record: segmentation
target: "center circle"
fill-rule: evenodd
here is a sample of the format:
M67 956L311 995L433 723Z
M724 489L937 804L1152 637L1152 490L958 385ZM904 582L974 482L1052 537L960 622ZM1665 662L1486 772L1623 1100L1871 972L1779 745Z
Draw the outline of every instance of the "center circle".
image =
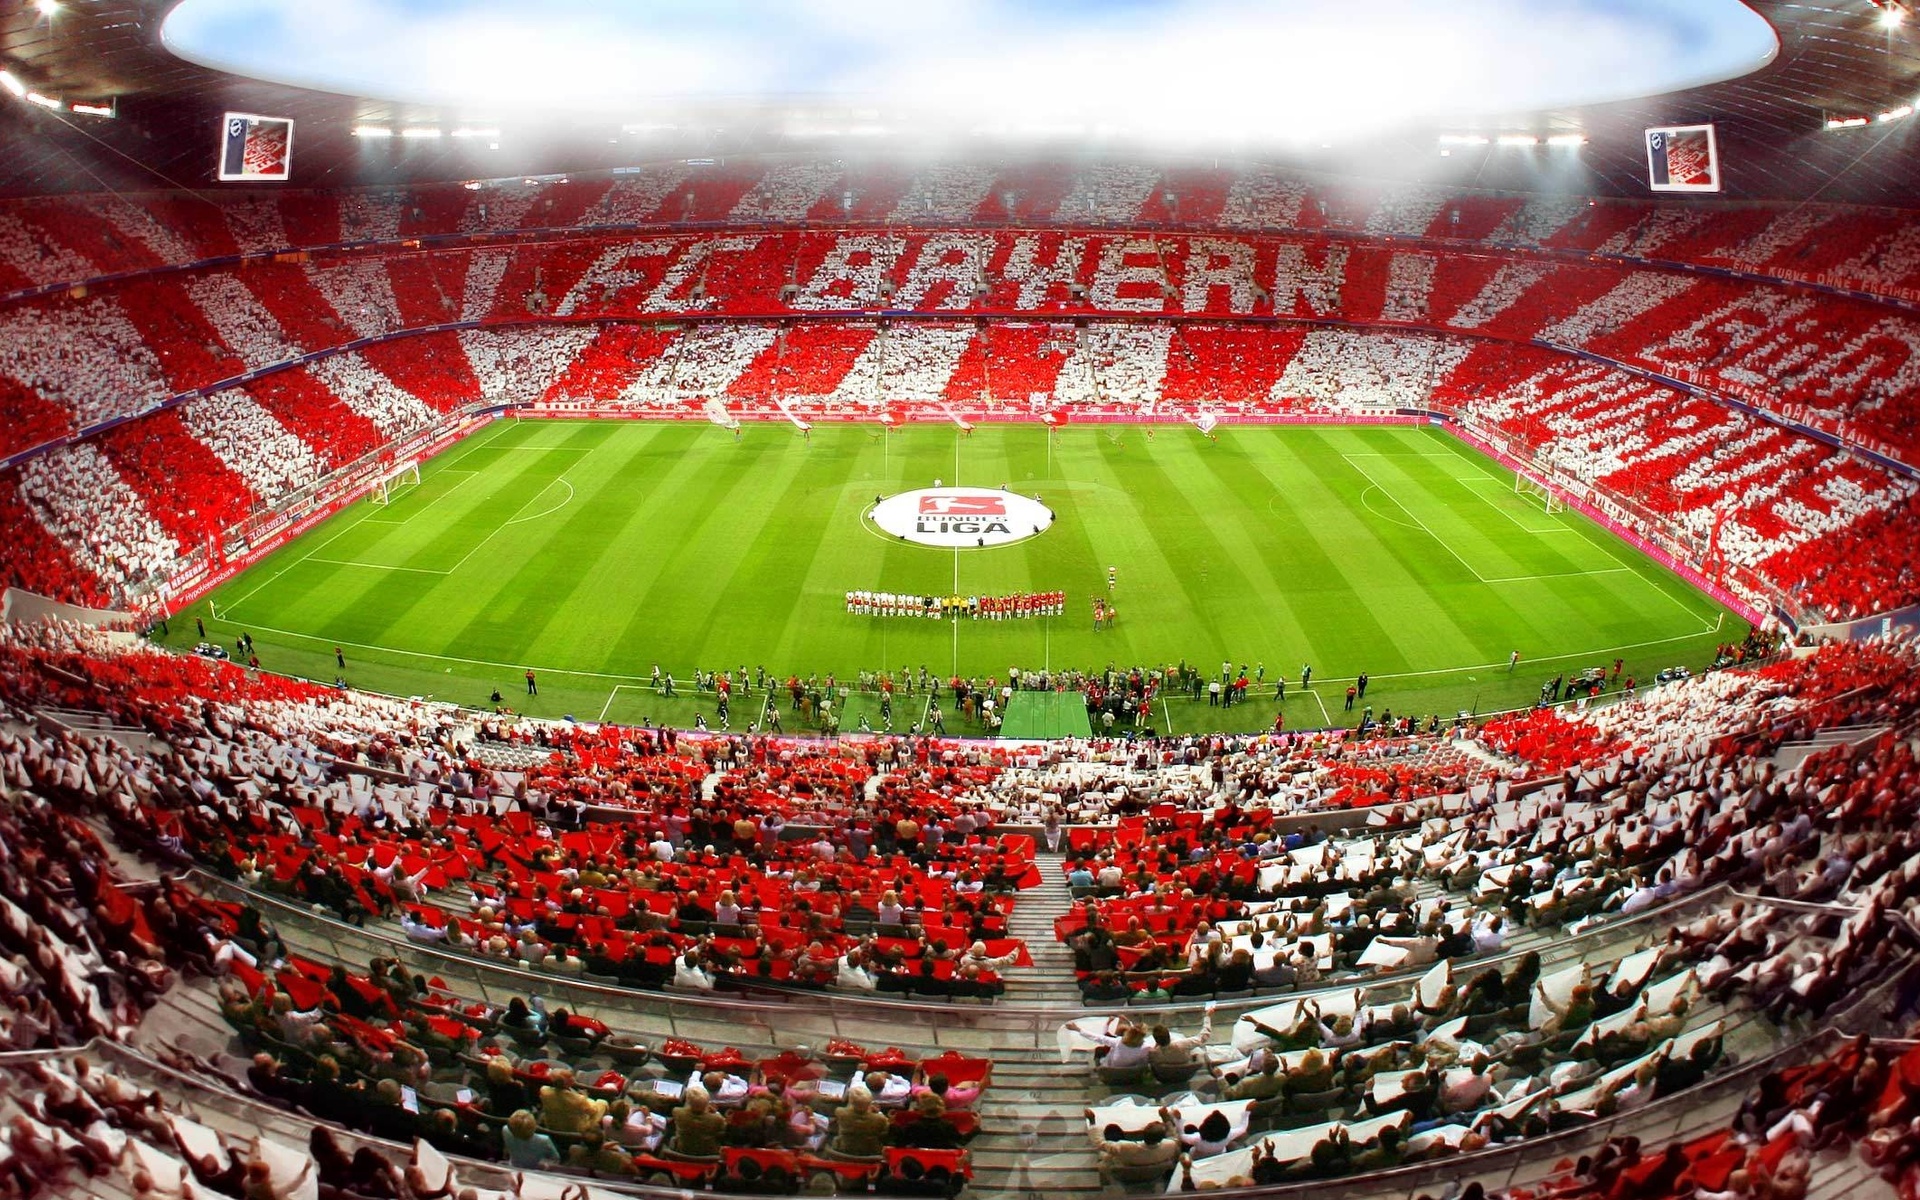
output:
M1007 490L939 486L898 493L879 500L868 514L873 523L888 535L922 545L953 549L995 547L1021 542L1042 533L1053 523L1054 513L1039 500Z

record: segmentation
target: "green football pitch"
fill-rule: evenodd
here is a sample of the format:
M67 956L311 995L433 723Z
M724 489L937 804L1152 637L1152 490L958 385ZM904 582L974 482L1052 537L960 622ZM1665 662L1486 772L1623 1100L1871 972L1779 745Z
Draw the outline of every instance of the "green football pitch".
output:
M1341 709L1347 681L1364 670L1373 680L1362 706L1402 713L1488 712L1532 703L1544 679L1621 659L1643 681L1666 665L1704 666L1717 643L1745 633L1732 614L1585 518L1515 494L1511 473L1436 429L1420 427L1221 427L1212 441L1191 428L982 426L966 436L953 426L819 426L804 440L789 425L748 425L741 436L708 424L503 419L432 460L385 505L360 500L172 619L168 642L191 647L198 617L223 645L248 631L265 669L384 692L484 705L496 687L511 707L536 715L686 725L713 706L687 683L693 670L764 666L779 677L884 668L1005 678L1008 669L1197 664L1217 676L1223 659L1264 675L1250 702L1224 711L1193 700L1168 705L1158 727L1176 732L1270 728L1276 677L1287 677L1286 719L1293 729L1357 722ZM862 521L874 498L938 480L1038 494L1058 516L1050 530L1016 545L956 552L894 541ZM976 594L1061 590L1069 596L1062 618L995 622L848 615L847 590ZM843 731L879 717L876 703L856 695L843 712ZM679 697L658 697L646 682L655 664L681 681ZM902 697L893 708L900 729L920 714L925 700ZM1093 629L1093 598L1116 605L1114 627ZM759 696L732 706L736 730L758 716ZM540 695L525 695L525 669L536 670ZM1298 688L1302 664L1313 665L1312 690Z

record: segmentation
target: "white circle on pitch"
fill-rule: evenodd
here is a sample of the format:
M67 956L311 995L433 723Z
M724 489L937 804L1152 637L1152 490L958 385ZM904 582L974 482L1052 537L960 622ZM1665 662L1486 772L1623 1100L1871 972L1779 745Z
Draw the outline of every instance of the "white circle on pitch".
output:
M879 501L868 514L875 525L889 535L926 546L960 549L1004 546L1027 540L1045 531L1054 521L1054 513L1037 499L1010 491L962 487L934 487L895 494Z

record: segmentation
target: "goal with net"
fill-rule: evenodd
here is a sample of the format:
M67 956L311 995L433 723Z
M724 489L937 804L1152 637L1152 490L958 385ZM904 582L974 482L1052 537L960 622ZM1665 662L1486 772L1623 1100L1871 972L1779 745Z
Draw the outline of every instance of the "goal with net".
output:
M411 461L396 466L378 478L370 489L369 498L375 505L389 506L402 486L417 486L421 483L418 461Z
M1530 504L1540 505L1548 514L1564 512L1566 507L1564 498L1560 492L1539 476L1523 470L1515 472L1515 494Z

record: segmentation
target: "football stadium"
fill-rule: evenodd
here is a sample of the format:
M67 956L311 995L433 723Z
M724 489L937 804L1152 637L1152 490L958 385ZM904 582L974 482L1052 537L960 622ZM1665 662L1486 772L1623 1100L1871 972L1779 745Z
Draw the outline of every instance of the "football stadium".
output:
M1899 1200L1920 1185L1920 15L1907 0L1379 0L1184 0L676 5L637 0L0 0L0 1199L569 1200L788 1195L1011 1199L1204 1191L1274 1200Z

